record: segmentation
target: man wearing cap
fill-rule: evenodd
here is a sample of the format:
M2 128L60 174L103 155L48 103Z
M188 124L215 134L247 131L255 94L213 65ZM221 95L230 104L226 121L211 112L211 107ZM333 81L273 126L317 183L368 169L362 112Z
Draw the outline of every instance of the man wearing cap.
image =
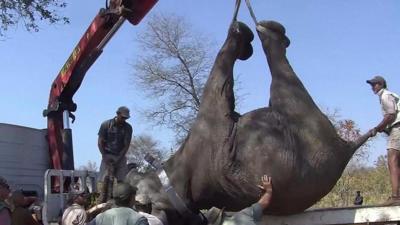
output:
M32 214L28 208L26 208L26 200L24 195L22 191L18 190L13 192L11 196L12 202L14 206L14 210L13 210L11 218L12 218L12 225L39 225L41 224L37 221L36 221L32 215Z
M125 156L129 148L132 136L132 128L130 124L125 121L130 117L130 113L128 107L122 106L117 109L115 117L102 123L98 133L98 147L102 155L102 160L100 168L100 177L99 181L101 182L103 187L99 188L101 196L104 200L107 191L108 183L113 181L113 179L109 177L112 176L116 178L118 182L122 182L128 172L126 158Z
M88 216L84 207L87 201L87 194L85 193L82 193L78 194L73 194L71 197L72 204L67 208L65 210L63 213L62 218L62 225L85 225L87 221Z
M113 189L113 198L115 202L116 207L108 210L96 216L88 225L149 225L147 219L134 210L132 208L135 202L136 189L130 185L126 183L120 183Z
M9 207L6 203L5 200L9 197L10 193L10 189L6 179L0 176L0 225L11 225L11 212Z
M371 136L375 136L377 132L389 134L387 146L388 154L388 165L392 190L392 194L388 201L384 204L391 205L395 205L400 204L400 195L399 191L400 175L400 122L399 103L399 99L400 99L398 95L388 90L386 82L384 78L380 76L376 76L366 82L370 84L374 93L379 96L383 117L380 123L370 131Z

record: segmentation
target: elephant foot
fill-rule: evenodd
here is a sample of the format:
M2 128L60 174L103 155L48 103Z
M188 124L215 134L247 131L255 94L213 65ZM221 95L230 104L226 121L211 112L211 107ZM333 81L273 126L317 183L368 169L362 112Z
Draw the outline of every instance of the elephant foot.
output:
M229 37L232 37L236 39L238 46L238 54L237 58L241 60L246 60L252 56L253 52L253 48L251 44L254 38L254 35L250 28L245 24L242 22L236 21L231 24L229 31Z
M290 44L290 40L286 37L285 32L285 28L279 23L275 21L260 21L257 26L257 30L260 37L264 44L264 41L270 42L272 41L281 43L281 45L285 48L287 48Z

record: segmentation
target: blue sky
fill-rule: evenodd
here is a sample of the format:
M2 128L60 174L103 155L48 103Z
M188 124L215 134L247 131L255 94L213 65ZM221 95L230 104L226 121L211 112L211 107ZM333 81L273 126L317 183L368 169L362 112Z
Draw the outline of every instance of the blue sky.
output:
M400 12L400 2L395 0L348 0L258 1L252 0L253 6L258 20L276 20L283 24L291 41L287 54L292 66L318 105L324 108L338 108L343 118L353 119L364 133L375 125L381 120L379 101L365 81L378 73L386 78L390 90L400 93ZM38 128L46 128L46 118L42 118L42 110L46 108L51 84L75 46L100 8L104 6L104 0L91 0L81 1L75 0L69 2L63 13L70 18L72 24L51 26L43 24L40 33L27 33L21 26L8 32L6 40L0 42L0 64L1 68L0 99L0 122ZM84 82L74 98L78 106L76 123L72 124L74 143L75 166L84 165L88 160L100 162L100 154L97 148L97 131L102 121L113 117L118 106L125 105L131 108L133 117L128 121L133 125L134 135L151 134L167 148L172 145L173 135L170 131L151 126L138 114L138 110L145 108L149 101L134 85L132 78L133 71L130 65L139 50L135 41L138 32L142 32L146 18L137 27L126 22L106 47L103 53L86 75ZM234 1L190 0L160 0L150 13L160 12L173 13L186 18L195 31L204 33L216 43L216 50L222 45L232 16ZM255 53L248 61L236 63L235 73L240 75L241 94L245 96L238 111L242 113L264 106L268 103L269 96L270 74L258 38L253 43ZM372 142L369 161L373 162L378 155L385 154L385 137L379 137ZM238 18L254 28L244 3Z

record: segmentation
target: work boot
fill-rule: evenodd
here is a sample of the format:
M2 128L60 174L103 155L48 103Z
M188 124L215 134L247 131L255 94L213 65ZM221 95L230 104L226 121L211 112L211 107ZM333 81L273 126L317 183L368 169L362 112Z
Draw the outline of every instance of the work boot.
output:
M104 179L104 182L98 182L98 186L99 196L96 202L98 204L104 203L107 202L109 196L108 189L109 178L107 175Z
M107 185L107 197L106 201L107 201L113 198L112 193L113 193L114 183L114 176L109 176L108 179L109 177Z

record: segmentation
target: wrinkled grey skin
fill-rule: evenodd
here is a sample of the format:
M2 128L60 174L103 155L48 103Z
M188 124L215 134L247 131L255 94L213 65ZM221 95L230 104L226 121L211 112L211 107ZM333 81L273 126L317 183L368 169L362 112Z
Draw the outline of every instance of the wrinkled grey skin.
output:
M204 90L199 113L186 140L177 152L165 164L165 169L177 192L192 209L210 208L211 206L224 207L228 210L237 210L247 207L258 200L260 189L256 186L260 181L260 177L265 173L273 178L273 196L271 205L266 213L283 215L301 212L319 200L333 188L353 154L368 138L368 133L354 143L345 141L340 138L328 118L320 111L291 67L286 57L286 50L290 41L285 35L285 28L277 22L265 21L259 23L263 28L258 32L268 63L272 78L269 106L240 115L234 111L233 74L233 67L237 59L246 59L249 55L249 43L252 39L248 29L242 26L240 32L236 32L237 24L231 26L227 39L218 54Z

